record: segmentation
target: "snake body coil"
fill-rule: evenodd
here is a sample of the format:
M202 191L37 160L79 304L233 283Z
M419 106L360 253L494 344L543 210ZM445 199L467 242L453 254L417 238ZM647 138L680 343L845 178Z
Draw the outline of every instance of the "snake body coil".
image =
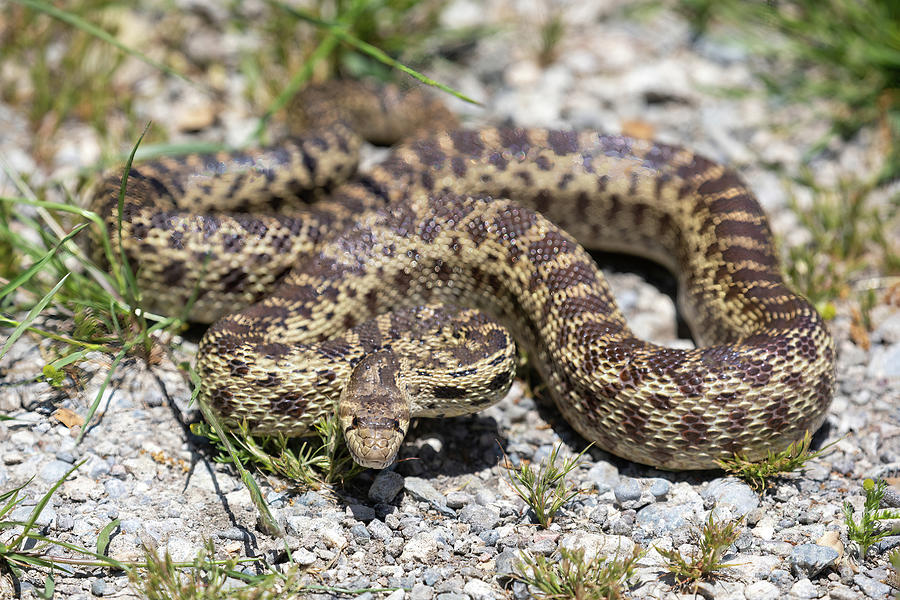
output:
M825 418L834 386L834 351L830 335L813 306L784 286L766 218L753 196L730 170L681 148L624 137L582 132L491 128L435 134L400 146L367 174L352 177L358 138L350 129L339 125L278 147L254 152L167 159L131 168L121 226L125 253L140 266L139 284L162 309L177 310L198 290L193 316L216 321L202 339L198 363L204 399L231 423L246 419L254 431L303 435L315 420L330 413L351 372L369 354L410 344L408 367L416 376L411 416L441 416L476 410L507 389L514 355L500 327L476 311L422 319L408 314L369 319L407 306L434 316L437 303L477 308L494 316L523 344L567 422L603 449L631 460L669 469L703 469L738 451L756 459L816 429ZM583 246L642 254L666 265L678 276L680 305L701 348L688 350L660 347L635 338L616 307L604 278ZM99 209L115 231L119 175L99 195ZM416 337L443 331L448 349L422 350Z

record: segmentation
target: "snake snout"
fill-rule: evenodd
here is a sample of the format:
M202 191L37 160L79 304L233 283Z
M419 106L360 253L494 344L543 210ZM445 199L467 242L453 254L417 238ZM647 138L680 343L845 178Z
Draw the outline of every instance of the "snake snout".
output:
M401 425L398 419L387 417L380 417L368 415L354 417L349 428L345 429L345 437L352 456L357 463L364 467L382 469L390 465L394 460L403 441L406 431Z
M356 462L364 467L382 469L388 466L394 461L407 431L410 417L410 401L405 386L401 385L399 361L392 351L380 350L363 357L351 371L346 384L341 393L338 410L344 436L351 454Z

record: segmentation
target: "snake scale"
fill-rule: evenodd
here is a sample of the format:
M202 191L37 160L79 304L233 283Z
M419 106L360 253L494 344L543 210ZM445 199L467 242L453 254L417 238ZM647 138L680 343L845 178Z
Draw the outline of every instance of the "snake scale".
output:
M457 129L426 134L395 147L384 162L355 175L359 125L333 123L269 149L159 159L130 168L121 220L123 251L136 266L144 299L160 310L180 311L194 295L192 318L213 323L201 341L198 359L202 398L230 423L247 422L252 431L304 436L315 420L331 414L337 401L351 451L361 464L383 468L393 460L411 417L463 415L493 403L508 390L515 367L514 337L544 379L561 414L582 436L617 456L666 469L704 469L738 451L756 459L818 428L826 416L834 388L835 352L827 327L812 306L785 286L765 214L734 172L683 148L637 139L586 132L512 128ZM680 305L699 348L669 349L637 339L628 328L603 277L585 248L632 252L663 263L678 276ZM350 120L371 125L390 112L408 117L430 104L421 93L373 95L351 89L324 95L361 106ZM119 173L106 177L94 202L117 242ZM434 116L400 126L416 132ZM310 109L311 123L325 122Z

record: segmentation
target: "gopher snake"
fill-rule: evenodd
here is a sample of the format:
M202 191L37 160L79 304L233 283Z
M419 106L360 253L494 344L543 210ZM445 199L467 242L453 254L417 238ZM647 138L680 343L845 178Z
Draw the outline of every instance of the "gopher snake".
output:
M192 317L215 322L200 343L201 397L231 423L246 420L253 431L302 435L344 395L340 410L356 459L381 468L392 461L410 416L445 416L477 410L500 397L509 387L515 356L506 331L481 312L436 306L444 303L486 311L508 327L543 377L562 415L581 435L618 456L667 469L702 469L737 451L756 458L785 445L823 422L834 386L834 345L819 314L783 284L767 221L755 199L733 172L686 149L621 136L517 128L436 133L402 145L368 173L352 177L359 140L352 129L339 123L278 146L257 151L160 160L131 168L122 217L122 246L135 265L145 297L164 310L180 310L194 291L199 291ZM664 264L678 275L680 305L701 348L688 350L659 347L634 338L584 246L642 254ZM97 206L115 234L120 175L113 175L99 192ZM413 396L393 414L397 397ZM391 103L373 101L376 112Z

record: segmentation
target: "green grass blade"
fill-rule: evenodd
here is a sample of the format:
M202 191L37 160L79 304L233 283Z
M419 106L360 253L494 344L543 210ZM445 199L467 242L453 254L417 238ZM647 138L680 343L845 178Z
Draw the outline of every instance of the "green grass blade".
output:
M401 71L423 83L441 90L454 96L468 103L481 106L481 103L458 91L446 85L436 81L396 60L389 56L380 49L342 30L338 30L337 35L344 42L362 52L391 67Z
M28 536L30 530L54 493L71 474L86 462L87 458L77 463L70 469L66 473L63 477L56 481L54 485L47 491L32 511L24 527L23 531L14 541L9 544L9 548L17 548L20 543Z
M26 481L26 482L19 486L0 495L0 502L8 501L6 505L0 510L0 519L6 515L22 501L18 496L18 492L25 488L29 484L30 484L34 477L33 476Z
M137 342L137 340L133 340L120 350L115 356L93 402L92 402L78 436L76 438L76 444L80 444L87 430L91 423L93 417L99 407L100 403L105 392L118 365L128 352Z
M45 587L43 591L40 595L47 600L49 600L53 597L55 590L55 581L52 575L48 574L45 579Z
M15 342L31 325L31 324L44 309L69 276L69 274L66 274L28 313L23 321L18 325L0 350L0 357L4 356L9 349Z
M137 151L150 126L148 122L132 149L125 165L119 192L117 224L119 260L124 279L119 281L120 285L120 292L127 297L133 306L138 293L135 277L125 253L122 243L122 235L124 202L129 174ZM109 262L115 265L115 260Z
M49 538L39 534L31 534L27 537L36 541L59 546L75 553L90 557L96 560L86 561L82 559L56 556L50 557L54 562L66 564L74 564L84 566L91 566L113 568L126 571L130 563L122 562L102 554L96 553L77 545L59 540Z
M250 473L243 465L239 459L230 437L219 419L204 401L199 401L198 405L205 419L215 431L228 452L234 465L240 474L242 481L247 487L253 501L260 513L262 523L270 535L281 537L283 534L280 527L271 512L257 484Z
M103 528L100 532L97 539L96 550L96 555L106 555L109 546L111 534L120 526L120 519L117 518L112 521Z

